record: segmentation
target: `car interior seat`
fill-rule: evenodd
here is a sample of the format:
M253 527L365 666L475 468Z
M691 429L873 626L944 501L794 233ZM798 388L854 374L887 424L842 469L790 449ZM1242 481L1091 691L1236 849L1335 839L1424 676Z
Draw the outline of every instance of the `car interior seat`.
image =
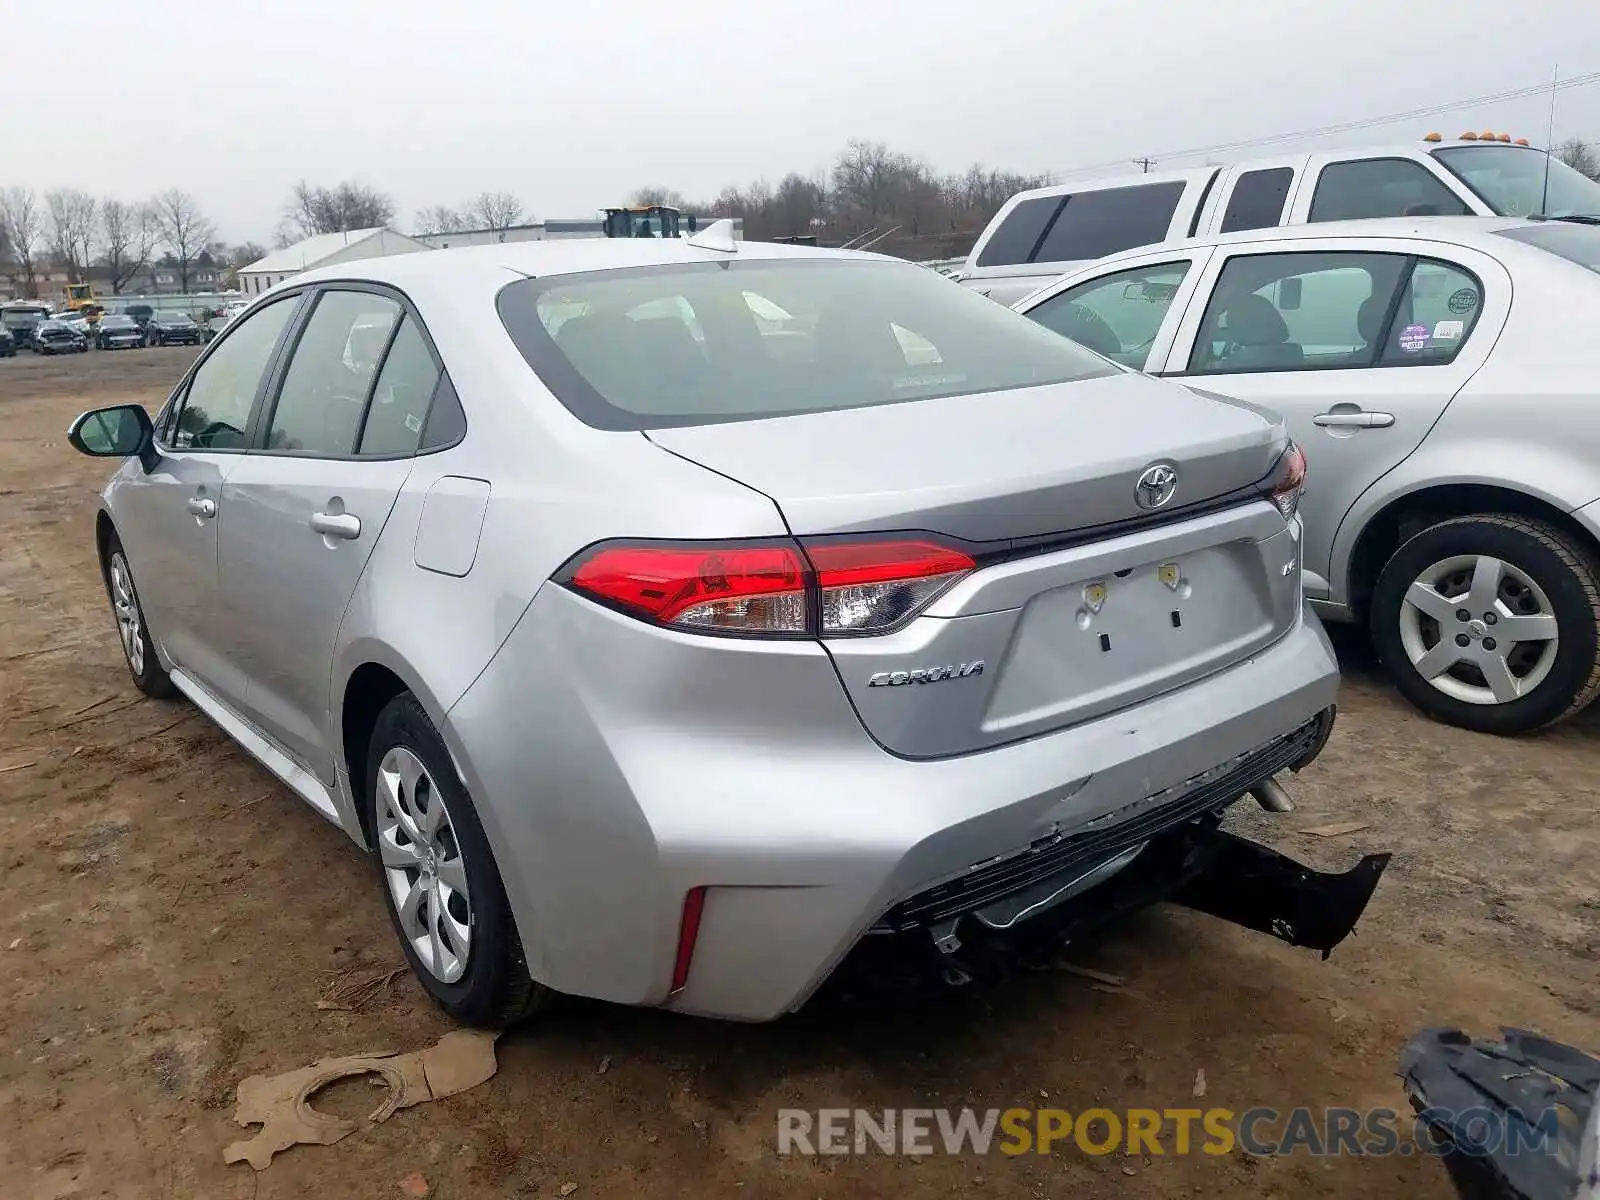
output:
M1289 329L1282 316L1270 301L1256 293L1240 295L1229 302L1224 312L1220 334L1229 346L1221 362L1224 369L1292 369L1304 362L1303 348L1290 340Z

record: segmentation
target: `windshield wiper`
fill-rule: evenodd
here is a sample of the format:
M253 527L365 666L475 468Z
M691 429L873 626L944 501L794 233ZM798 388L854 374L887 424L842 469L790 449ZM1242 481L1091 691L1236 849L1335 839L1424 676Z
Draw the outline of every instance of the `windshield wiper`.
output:
M1600 226L1600 214L1555 214L1537 213L1530 215L1528 219L1542 221L1562 221L1586 225L1595 225Z

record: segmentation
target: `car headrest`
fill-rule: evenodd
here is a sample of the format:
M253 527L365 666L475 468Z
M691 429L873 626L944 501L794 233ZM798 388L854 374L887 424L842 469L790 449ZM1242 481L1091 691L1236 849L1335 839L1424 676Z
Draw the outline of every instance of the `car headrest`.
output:
M1383 321L1386 314L1387 302L1372 295L1359 306L1356 319L1358 335L1370 346L1376 342L1382 331Z
M1255 346L1275 345L1289 340L1289 330L1281 315L1269 301L1257 294L1247 294L1230 301L1225 314L1225 328L1229 340L1240 345Z

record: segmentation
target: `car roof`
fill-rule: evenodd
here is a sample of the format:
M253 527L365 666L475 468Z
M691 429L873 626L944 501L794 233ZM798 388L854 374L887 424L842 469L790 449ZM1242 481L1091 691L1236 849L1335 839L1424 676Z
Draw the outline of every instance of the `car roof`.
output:
M291 286L329 280L361 280L390 284L403 290L411 284L445 285L477 278L497 287L519 276L541 278L594 271L678 264L807 259L905 261L871 253L804 246L742 241L732 253L696 245L689 239L631 238L627 239L573 238L427 250L349 262L317 269L291 277Z
M1345 237L1422 239L1480 248L1498 248L1498 242L1489 239L1506 230L1547 225L1551 222L1509 217L1430 216L1426 217L1394 217L1284 225L1156 243L1130 249L1094 262L1095 266L1157 252L1174 252L1247 243L1286 242L1286 250L1297 242Z

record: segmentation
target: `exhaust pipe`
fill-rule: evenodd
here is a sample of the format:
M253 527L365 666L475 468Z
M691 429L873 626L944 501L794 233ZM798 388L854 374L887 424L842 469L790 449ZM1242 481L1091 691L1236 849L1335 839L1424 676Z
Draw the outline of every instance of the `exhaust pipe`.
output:
M1252 788L1250 793L1265 811L1282 814L1294 812L1293 802L1283 787L1273 778L1268 778Z

